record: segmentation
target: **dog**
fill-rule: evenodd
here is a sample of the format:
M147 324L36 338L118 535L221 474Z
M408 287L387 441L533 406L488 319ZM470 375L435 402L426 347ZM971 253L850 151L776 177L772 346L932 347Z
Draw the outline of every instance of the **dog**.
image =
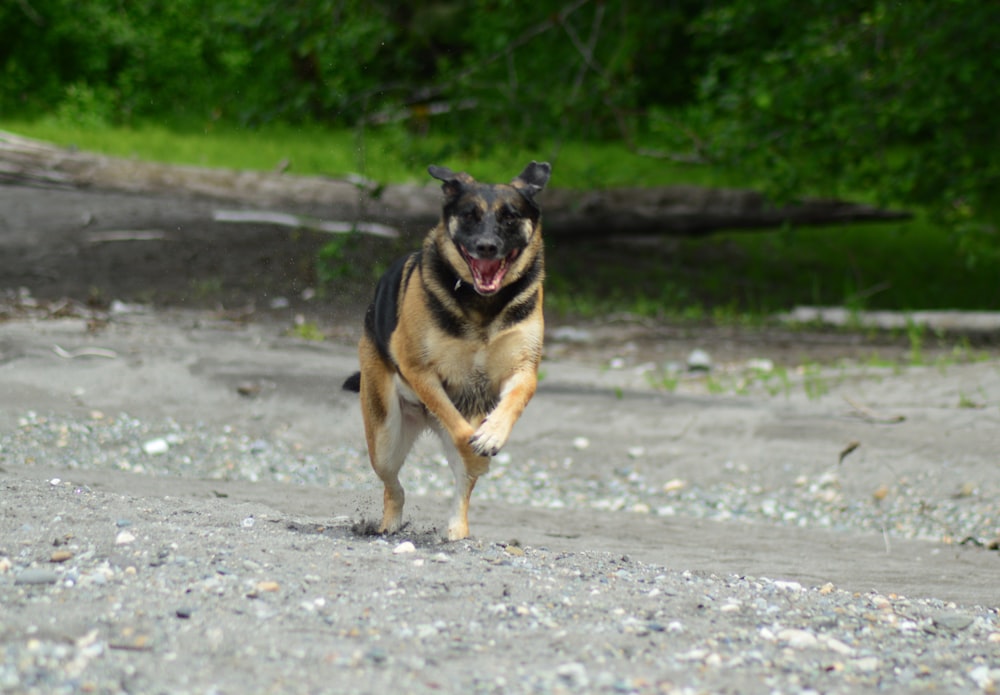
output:
M396 261L378 281L372 303L367 309L358 350L361 371L345 380L344 389L359 391L370 463L384 486L381 534L395 534L402 526L405 494L398 474L417 436L429 428L440 437L455 480L454 505L447 525L447 539L458 540L469 537L468 508L473 487L511 435L511 430L535 392L544 334L543 305L544 260L540 209L536 199L551 177L551 165L533 161L509 184L484 184L442 166L429 166L428 174L442 182L443 206L440 222L426 235L421 248Z

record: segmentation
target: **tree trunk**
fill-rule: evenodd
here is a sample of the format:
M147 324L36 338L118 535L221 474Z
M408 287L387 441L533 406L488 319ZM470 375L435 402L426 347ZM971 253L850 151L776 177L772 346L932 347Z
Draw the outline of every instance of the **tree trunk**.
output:
M435 222L440 213L440 191L437 183L376 186L372 182L298 176L275 172L241 171L169 165L79 152L0 132L0 184L85 189L199 199L230 207L260 211L260 215L219 210L214 213L217 221L284 224L331 232L354 227L373 234L390 235L397 229L418 234ZM546 191L542 200L547 235L599 237L654 235L696 236L722 230L774 228L786 224L806 225L906 219L910 214L836 200L808 199L794 205L774 207L760 193L751 190L676 186L649 188L623 188L583 191L554 188ZM145 222L153 226L167 223L162 219Z

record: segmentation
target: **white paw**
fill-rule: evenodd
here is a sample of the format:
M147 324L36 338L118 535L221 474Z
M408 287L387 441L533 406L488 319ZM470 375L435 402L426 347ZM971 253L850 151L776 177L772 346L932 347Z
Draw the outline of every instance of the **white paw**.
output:
M505 444L511 431L511 427L502 422L495 422L487 418L480 425L478 429L470 439L470 444L476 453L483 456L495 456Z
M455 541L462 540L469 537L469 530L467 522L453 521L449 523L447 531L447 537L448 541Z

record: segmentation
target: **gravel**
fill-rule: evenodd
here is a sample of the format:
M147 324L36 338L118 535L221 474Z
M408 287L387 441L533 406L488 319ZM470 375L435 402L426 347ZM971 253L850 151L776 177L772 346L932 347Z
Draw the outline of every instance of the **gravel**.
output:
M3 494L42 498L64 511L49 519L26 508L5 516L0 588L5 617L0 624L0 689L6 692L47 693L104 692L383 692L392 686L411 692L651 693L660 692L874 692L878 691L993 692L1000 681L1000 617L995 609L956 606L939 600L843 591L830 584L814 587L772 578L676 572L608 553L564 553L512 543L446 542L418 534L405 540L358 536L345 518L323 526L240 505L220 506L197 500L172 504L111 494L55 480L4 484ZM49 561L54 538L73 556L59 564ZM79 523L88 510L99 512L102 523ZM207 540L212 552L198 550Z
M254 328L224 330L156 321L134 326L115 320L95 339L54 323L8 324L0 383L24 409L3 411L0 460L0 693L444 692L449 693L740 693L996 692L1000 684L1000 616L989 583L998 544L998 479L992 467L998 380L995 366L918 370L862 382L845 378L818 396L797 385L770 397L764 384L749 398L685 391L726 377L726 360L714 348L708 372L679 377L675 393L621 381L637 356L598 374L555 361L517 435L475 491L484 536L446 544L432 527L452 490L451 474L433 437L420 440L403 474L414 522L395 537L373 537L369 520L381 490L364 457L354 401L331 392L356 358L338 349L307 349ZM740 558L693 552L683 531ZM661 565L624 554L662 545ZM863 418L842 415L842 395L869 409ZM977 590L948 594L937 574ZM917 573L913 596L901 591L907 568ZM793 576L782 576L800 551L809 557ZM509 527L531 536L530 544L503 537ZM854 563L843 573L829 567L846 558ZM882 560L881 574L859 571ZM873 416L905 414L905 423ZM87 352L97 345L118 357ZM625 545L630 532L645 544Z
M476 492L476 499L551 509L571 507L604 511L850 531L875 531L892 537L988 546L1000 538L996 504L1000 491L994 483L958 485L950 496L940 494L940 471L928 470L897 478L893 484L862 496L845 495L839 472L826 470L814 475L788 475L786 484L775 486L741 465L726 461L722 467L732 474L725 483L701 484L680 479L657 483L657 466L641 448L630 448L628 460L599 477L575 475L572 456L510 465L511 455L501 452ZM376 485L364 452L349 446L327 447L313 452L278 438L253 437L226 427L216 429L204 424L183 425L173 421L147 422L122 414L111 416L94 411L86 421L28 412L19 418L16 430L0 436L0 460L27 466L37 461L72 469L114 469L157 476L177 476L224 480L269 481L352 490L372 490ZM435 439L428 436L419 442L403 471L404 484L410 496L449 498L453 490L452 475ZM591 445L586 437L575 438L571 449L582 452Z

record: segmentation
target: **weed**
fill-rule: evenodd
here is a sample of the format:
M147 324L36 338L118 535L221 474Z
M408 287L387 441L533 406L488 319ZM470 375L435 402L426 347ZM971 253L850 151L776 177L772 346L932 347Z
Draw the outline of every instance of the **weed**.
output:
M292 335L304 340L319 342L325 339L324 334L316 323L309 321L296 322L296 324L291 331Z
M917 323L909 319L907 322L906 332L909 344L909 350L907 354L907 360L913 366L924 365L923 347L924 343L925 326Z
M202 278L191 281L191 291L192 299L199 301L210 299L217 297L221 294L223 287L223 282L221 278L215 277L210 278Z
M965 409L981 409L986 407L983 401L974 400L969 396L963 392L960 391L958 407ZM980 394L985 395L982 390L980 386Z
M829 393L830 388L829 379L823 374L821 366L814 363L810 363L802 366L803 378L803 384L807 397L811 400L817 400Z
M787 398L791 392L791 382L786 367L778 366L769 372L757 371L757 378L762 382L765 389L769 395L773 397L783 393Z
M317 282L321 287L339 280L352 279L357 279L360 274L357 265L351 261L351 253L357 246L358 235L353 232L345 234L334 234L329 241L322 245L317 254L316 265Z
M679 382L679 376L674 372L665 370L660 372L652 371L646 372L645 376L648 382L652 387L664 390L672 393L677 389Z
M705 383L708 393L715 395L725 393L727 390L726 386L718 379L712 376L707 376Z

